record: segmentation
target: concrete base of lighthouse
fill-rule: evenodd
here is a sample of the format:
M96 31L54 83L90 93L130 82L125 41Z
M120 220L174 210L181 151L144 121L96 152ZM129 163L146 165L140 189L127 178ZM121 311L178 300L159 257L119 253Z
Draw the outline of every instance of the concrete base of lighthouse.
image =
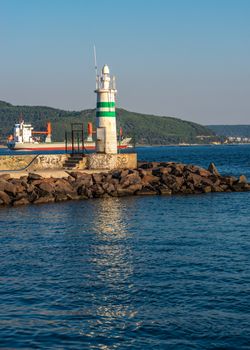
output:
M104 154L98 153L96 154L88 154L79 165L79 169L100 170L126 169L128 168L133 169L137 168L137 154L135 153L108 154Z

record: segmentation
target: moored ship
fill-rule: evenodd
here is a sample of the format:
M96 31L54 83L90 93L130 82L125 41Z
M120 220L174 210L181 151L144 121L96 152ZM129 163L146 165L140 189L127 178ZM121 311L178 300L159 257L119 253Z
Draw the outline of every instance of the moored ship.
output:
M52 130L50 121L47 124L47 131L35 131L31 124L26 124L23 120L19 123L15 124L14 129L14 133L8 137L7 145L9 149L14 150L37 151L71 151L74 147L73 143L68 141L60 142L52 142ZM92 137L92 124L88 122L88 137L84 140L78 144L78 148L85 150L96 150L96 144ZM125 149L132 146L130 144L131 138L119 138L118 145L118 149ZM45 140L42 140L40 135L46 135Z

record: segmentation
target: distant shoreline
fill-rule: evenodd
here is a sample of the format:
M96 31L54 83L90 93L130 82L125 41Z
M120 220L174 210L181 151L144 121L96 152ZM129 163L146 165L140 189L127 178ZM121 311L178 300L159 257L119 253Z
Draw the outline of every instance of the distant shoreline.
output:
M197 146L195 147L202 146L229 146L246 145L250 145L250 143L246 143L234 143L216 144L207 143L201 144L154 144L150 145L146 144L136 144L135 147L146 147L144 148L155 147L192 147ZM7 146L3 145L0 144L0 149L9 149ZM134 147L130 147L132 148L127 148L129 149L134 148ZM14 150L13 152L15 152ZM27 152L29 152L28 150Z
M199 146L227 146L244 145L249 145L250 143L233 143L217 144L206 143L202 144L163 144L165 145L157 144L150 145L140 144L136 144L135 148L136 147L167 147L167 146L171 147L175 147L177 146L182 147Z

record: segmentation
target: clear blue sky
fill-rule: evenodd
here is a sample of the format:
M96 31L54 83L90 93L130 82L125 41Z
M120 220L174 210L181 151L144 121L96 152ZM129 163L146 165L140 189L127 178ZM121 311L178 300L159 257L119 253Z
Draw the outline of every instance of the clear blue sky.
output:
M112 73L116 75L118 92L118 106L133 111L175 116L205 124L234 124L241 123L250 124L250 1L245 0L72 0L0 0L0 100L8 101L14 104L45 105L71 110L77 110L95 107L95 96L93 92L95 84L93 48L95 42L99 69L105 62L109 65Z

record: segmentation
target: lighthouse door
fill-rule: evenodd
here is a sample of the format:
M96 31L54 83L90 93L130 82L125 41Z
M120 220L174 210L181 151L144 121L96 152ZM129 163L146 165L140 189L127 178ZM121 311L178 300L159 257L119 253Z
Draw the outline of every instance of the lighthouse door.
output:
M98 127L97 130L97 135L96 144L97 152L100 153L105 153L105 144L106 132L106 128L104 127Z

